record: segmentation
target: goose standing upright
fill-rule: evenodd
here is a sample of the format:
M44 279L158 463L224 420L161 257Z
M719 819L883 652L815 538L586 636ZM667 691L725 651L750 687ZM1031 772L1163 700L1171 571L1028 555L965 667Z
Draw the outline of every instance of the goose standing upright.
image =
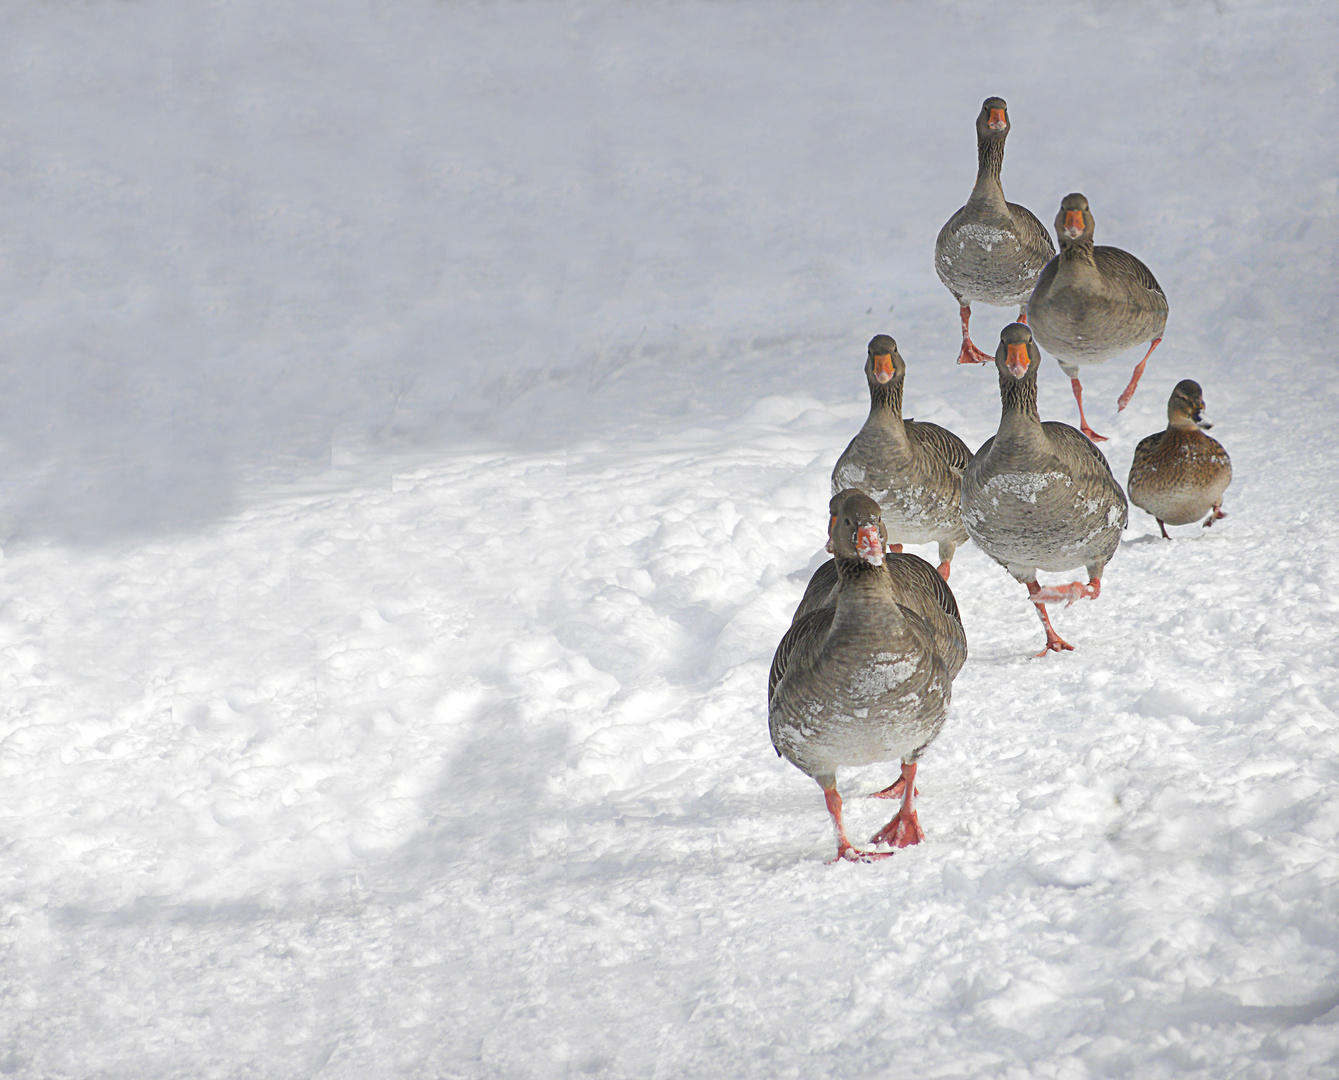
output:
M914 804L917 762L925 747L937 736L947 716L952 684L967 655L966 639L952 592L929 564L911 554L885 556L879 506L863 492L847 490L832 498L829 532L837 584L822 604L800 612L778 645L772 664L768 687L769 729L775 750L821 786L836 832L838 860L871 861L892 853L856 849L847 838L836 780L837 768L901 759L901 781L881 794L900 796L902 802L894 818L869 841L901 849L924 839Z
M1019 305L1019 321L1027 321L1027 301L1040 272L1056 252L1044 225L1026 207L1006 201L1000 179L1006 139L1011 127L1005 101L997 97L986 98L976 122L978 145L978 170L976 182L968 201L943 225L935 244L935 265L938 276L959 303L963 342L957 363L989 363L993 358L976 347L969 337L971 302L980 301L996 306Z
M1201 386L1193 380L1181 380L1173 390L1168 403L1168 425L1164 431L1147 436L1136 447L1127 484L1130 501L1156 518L1164 538L1170 539L1165 526L1189 524L1208 512L1202 526L1207 527L1226 515L1221 509L1223 494L1233 478L1230 458L1222 445L1203 431L1212 426L1201 419L1204 403Z
M1167 298L1148 267L1133 255L1114 247L1094 245L1094 220L1084 195L1072 192L1063 199L1055 224L1061 251L1043 269L1027 305L1035 340L1054 356L1070 380L1084 434L1095 441L1105 441L1085 421L1078 366L1101 363L1136 345L1151 341L1147 352L1135 368L1129 383L1118 399L1118 412L1124 409L1133 395L1149 358L1161 340L1168 313Z
M851 488L862 490L881 506L883 523L894 552L901 552L903 544L938 543L939 574L947 581L954 550L967 540L960 509L961 474L972 456L963 440L939 425L902 418L906 366L892 337L880 333L869 342L865 370L871 401L869 417L835 464L832 476L832 494Z
M1077 430L1061 422L1040 422L1037 406L1037 374L1041 358L1028 325L1017 323L1004 327L996 355L1002 408L998 432L978 450L963 476L963 522L972 539L1027 588L1047 633L1046 652L1073 649L1055 633L1046 610L1046 602L1099 597L1101 573L1116 549L1128 517L1128 503L1101 451ZM1042 588L1036 581L1037 570L1062 571L1084 565L1090 582Z

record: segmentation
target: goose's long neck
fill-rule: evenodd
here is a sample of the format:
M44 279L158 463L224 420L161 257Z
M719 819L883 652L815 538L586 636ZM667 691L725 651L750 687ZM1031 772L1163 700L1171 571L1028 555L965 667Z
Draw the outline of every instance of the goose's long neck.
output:
M999 381L1002 406L1001 419L996 442L1011 436L1040 433L1040 419L1037 404L1038 393L1035 367L1024 379L1016 379L1006 371L1000 370Z
M1094 241L1092 237L1082 237L1072 240L1062 239L1059 255L1060 261L1060 270L1068 269L1073 270L1083 266L1096 268L1094 249Z
M1006 205L1000 177L1004 156L1005 138L991 135L978 139L978 172L976 182L969 203L994 205L1001 209Z
M850 618L858 622L864 617L859 612L868 612L872 607L887 616L889 589L886 563L876 567L858 558L839 558L835 561L840 584L837 602L836 624L847 625Z
M887 383L882 384L870 382L870 394L871 402L870 419L883 427L900 432L905 431L902 413L903 396L905 379L896 375Z

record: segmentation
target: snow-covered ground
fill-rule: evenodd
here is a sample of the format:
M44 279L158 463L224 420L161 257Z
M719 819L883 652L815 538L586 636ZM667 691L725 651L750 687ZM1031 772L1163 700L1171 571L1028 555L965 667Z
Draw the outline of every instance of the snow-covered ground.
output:
M0 11L0 1075L20 1077L1198 1077L1339 1078L1339 462L1335 359L1339 10L1331 3L980 3L187 3L15 1ZM1138 509L1096 601L1052 612L1075 653L1034 660L1043 632L1022 588L972 546L953 563L971 654L919 778L926 843L875 865L826 865L835 849L818 787L772 753L765 720L766 667L823 543L829 470L868 409L861 367L872 334L893 333L909 366L906 410L981 444L999 418L994 371L957 367L957 308L932 271L933 236L971 190L976 110L993 93L1011 105L1004 190L1049 222L1068 191L1091 199L1098 237L1147 261L1169 294L1172 319L1129 410L1113 412L1138 352L1085 373L1086 404L1118 479L1180 378L1197 378L1236 472L1222 523L1165 540ZM850 797L890 781L890 766L843 776L854 836L883 824L889 805ZM1076 421L1068 382L1047 358L1040 387L1043 418ZM974 336L990 349L1010 312L980 307Z

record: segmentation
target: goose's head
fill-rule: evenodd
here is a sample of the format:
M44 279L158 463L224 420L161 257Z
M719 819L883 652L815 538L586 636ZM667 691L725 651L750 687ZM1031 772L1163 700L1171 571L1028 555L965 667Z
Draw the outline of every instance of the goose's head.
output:
M1000 342L995 357L997 367L1019 381L1025 378L1033 367L1040 364L1041 357L1030 328L1025 324L1016 322L1008 325L1001 331Z
M886 529L881 519L881 510L877 502L857 489L847 489L832 497L829 507L830 513L828 550L840 559L859 560L876 567L883 565L887 540Z
M978 135L981 138L992 136L1006 136L1010 128L1006 102L1000 97L990 97L984 101L976 124Z
M895 378L905 377L905 363L898 352L895 340L887 335L881 334L874 337L869 344L865 371L871 386L887 384Z
M1062 200L1055 224L1056 233L1062 244L1067 241L1071 242L1084 238L1091 240L1094 232L1094 219L1090 212L1088 200L1081 193L1071 193Z

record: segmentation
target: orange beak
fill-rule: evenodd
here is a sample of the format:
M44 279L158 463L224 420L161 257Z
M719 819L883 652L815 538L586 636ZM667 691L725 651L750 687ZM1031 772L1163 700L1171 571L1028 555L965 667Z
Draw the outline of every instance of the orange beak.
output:
M879 383L887 383L893 376L894 372L891 354L873 354L873 374Z
M858 554L865 562L876 567L882 565L884 558L884 552L883 541L877 525L866 525L860 527L857 531L856 549Z
M1084 214L1080 211L1072 211L1066 211L1064 231L1066 235L1072 239L1082 235L1085 227L1084 222Z
M988 124L989 129L996 131L1007 129L1008 123L1005 114L1005 110L1001 109L992 108L989 113Z
M1007 352L1005 364L1010 373L1016 378L1023 378L1027 373L1030 362L1026 343L1018 343L1006 345Z

